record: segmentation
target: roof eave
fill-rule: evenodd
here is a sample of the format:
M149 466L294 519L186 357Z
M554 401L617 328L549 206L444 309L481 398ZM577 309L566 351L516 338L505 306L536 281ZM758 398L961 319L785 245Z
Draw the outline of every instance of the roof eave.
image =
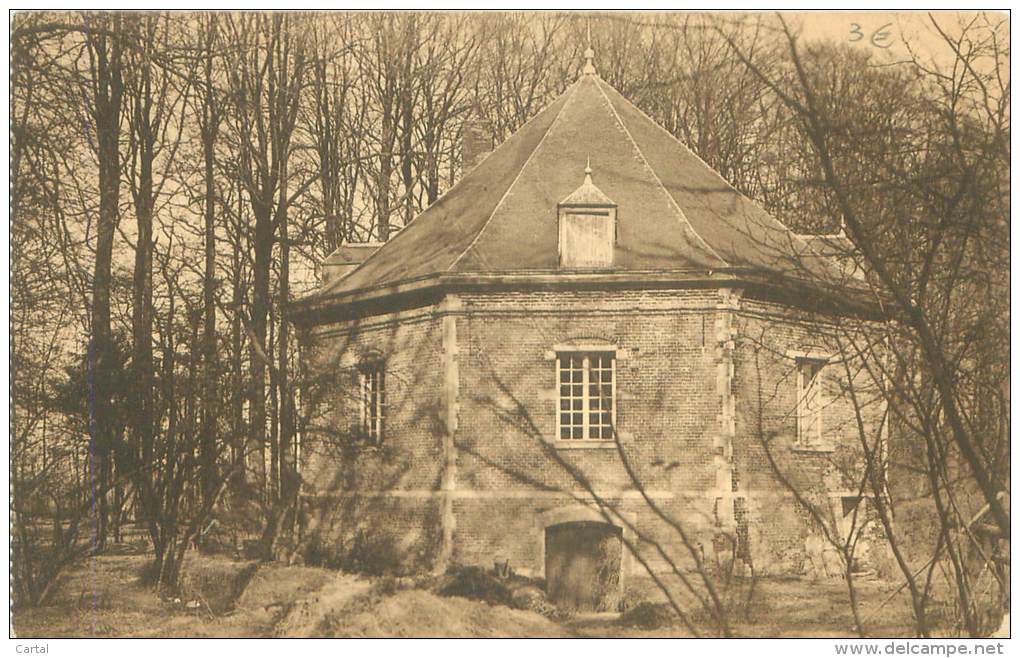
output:
M483 274L447 272L434 274L384 285L326 294L313 294L290 303L285 312L292 322L300 326L312 326L329 322L384 313L401 307L429 305L449 293L483 291L667 289L733 287L767 288L774 292L795 289L799 298L801 291L809 289L833 304L851 307L856 314L873 315L882 314L880 302L860 291L855 294L835 285L827 286L750 268L731 267L711 270L635 271L588 270L536 272L507 272Z

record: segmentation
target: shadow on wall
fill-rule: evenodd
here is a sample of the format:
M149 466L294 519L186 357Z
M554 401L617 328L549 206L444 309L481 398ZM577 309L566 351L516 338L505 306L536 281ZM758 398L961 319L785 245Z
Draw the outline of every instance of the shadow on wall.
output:
M308 336L303 386L302 497L298 553L307 564L373 575L409 575L432 571L438 561L442 538L442 501L439 495L442 423L437 380L438 327L430 322L410 328L365 326L356 320L342 335ZM378 389L378 405L372 404L379 425L366 426L364 372L368 360L385 372L385 388ZM428 396L414 392L431 391Z
M382 496L365 496L351 495L306 503L302 510L302 525L305 529L301 553L306 564L375 576L386 575L414 575L430 571L437 562L441 540L441 502L432 499L412 500Z

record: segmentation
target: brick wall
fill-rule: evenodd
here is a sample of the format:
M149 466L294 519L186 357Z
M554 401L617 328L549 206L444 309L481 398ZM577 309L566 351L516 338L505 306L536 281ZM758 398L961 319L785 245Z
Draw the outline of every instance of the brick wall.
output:
M858 361L847 357L846 328L838 330L831 324L832 318L818 317L772 303L745 298L737 315L738 333L734 382L737 412L737 429L734 441L734 459L738 492L747 499L750 549L758 572L810 573L811 551L822 550L831 563L834 549L826 543L819 548L820 527L816 517L791 494L795 488L816 511L836 538L841 531L842 497L858 494L863 461L854 402L849 392L851 379L869 441L874 441L884 405L876 397L876 390ZM822 447L808 450L797 441L797 355L832 356L832 360L821 372L825 403L822 412ZM867 522L874 526L878 521L868 516ZM867 520L862 512L858 526ZM866 546L860 552L866 559Z
M318 562L340 566L352 551L391 551L406 560L408 568L432 563L437 546L440 506L432 492L438 491L442 475L442 393L443 387L441 322L436 306L314 328L301 355L310 383L303 392L301 407L306 426L301 438L301 472L304 501L303 538L308 555ZM368 449L351 429L361 417L357 365L379 354L386 362L386 408L383 444Z
M302 462L308 503L308 533L322 552L341 552L351 544L351 528L387 530L409 555L429 550L435 566L448 560L489 565L496 559L508 559L520 572L542 574L545 518L575 507L600 508L625 526L625 536L653 568L690 567L692 549L711 563L720 531L740 537L760 571L803 571L805 538L812 524L772 474L757 427L775 440L775 455L797 484L826 500L830 489L845 488L834 462L854 460L844 430L836 432L836 450L824 453L794 452L796 376L788 351L808 349L820 334L813 318L775 318L781 307L740 297L739 291L682 290L678 291L558 292L460 294L432 307L316 329L304 357L312 372L320 373L319 393L307 396L323 426L335 429L339 438L356 413L353 368L363 353L375 349L386 356L388 411L384 446L368 451L345 448L327 432L305 432ZM554 347L571 344L604 345L616 348L616 426L625 461L613 445L571 450L556 441L557 387ZM825 416L835 429L847 420L846 409L836 404ZM629 557L624 569L641 572L640 560ZM683 545L676 524L688 535L690 547ZM769 391L767 404L759 404L759 390ZM653 502L644 500L636 481Z
M459 487L484 489L541 487L577 491L581 489L567 468L549 462L548 442L555 441L558 397L554 346L574 343L612 345L619 349L616 367L617 428L626 456L646 489L675 491L701 490L712 483L711 460L705 441L715 430L713 408L717 406L712 376L711 326L703 326L702 317L712 298L706 293L626 293L615 294L610 302L600 293L491 295L463 298L463 314L458 320L461 368L461 413L458 442L462 454L458 472ZM555 451L555 455L604 491L634 488L612 445L608 449ZM521 474L536 482L523 482Z
M592 491L610 509L635 516L635 540L657 567L666 565L642 537L665 539L673 552L677 540L639 495L638 482L668 517L678 513L690 523L711 513L702 493L716 481L711 451L718 404L714 381L713 307L716 299L711 291L659 292L622 292L607 295L595 292L464 295L458 323L461 393L458 437L458 490L506 492L516 520L504 530L488 521L494 506L485 500L467 502L457 510L457 558L484 563L500 547L524 569L541 574L543 530L535 520L549 510L592 499ZM616 426L625 463L614 445L587 449L568 449L556 440L558 388L554 347L575 344L615 346L616 350ZM679 509L672 502L683 495L697 502ZM543 490L543 496L520 497L537 488ZM685 556L678 553L673 559L682 563Z

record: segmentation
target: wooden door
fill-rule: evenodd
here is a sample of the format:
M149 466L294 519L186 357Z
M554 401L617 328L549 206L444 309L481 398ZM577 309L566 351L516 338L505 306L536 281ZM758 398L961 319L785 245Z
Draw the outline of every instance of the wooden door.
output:
M595 522L572 522L552 526L546 529L546 550L545 559L547 594L551 602L565 609L581 611L615 611L619 605L622 552L621 529L608 524Z

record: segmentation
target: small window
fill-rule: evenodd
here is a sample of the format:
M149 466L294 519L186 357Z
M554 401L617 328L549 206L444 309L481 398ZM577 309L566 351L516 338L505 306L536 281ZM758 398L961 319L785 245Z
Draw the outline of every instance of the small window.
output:
M797 430L798 441L802 446L816 447L822 444L822 409L824 404L821 377L822 371L826 362L824 359L802 358L797 360L798 375Z
M385 394L385 369L383 361L379 360L362 364L358 370L358 374L360 394L360 430L361 438L369 445L378 446L382 442L385 418L386 401Z
M615 354L611 352L562 352L557 354L557 365L559 388L558 436L560 440L612 440L615 421Z

